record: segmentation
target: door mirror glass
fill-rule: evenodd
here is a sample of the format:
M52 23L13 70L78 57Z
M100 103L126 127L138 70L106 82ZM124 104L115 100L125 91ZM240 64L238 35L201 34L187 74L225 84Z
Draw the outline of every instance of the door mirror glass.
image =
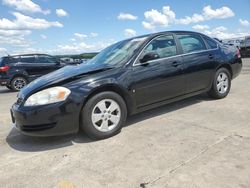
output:
M148 52L150 53L146 53L143 57L144 58L140 59L140 63L145 63L152 60L158 59L160 57L157 53L153 52Z

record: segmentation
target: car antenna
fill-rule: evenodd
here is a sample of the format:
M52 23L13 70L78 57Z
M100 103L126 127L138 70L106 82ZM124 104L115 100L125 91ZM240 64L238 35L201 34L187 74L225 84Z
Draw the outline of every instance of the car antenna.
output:
M10 55L6 50L5 53L8 55L6 56L10 56Z

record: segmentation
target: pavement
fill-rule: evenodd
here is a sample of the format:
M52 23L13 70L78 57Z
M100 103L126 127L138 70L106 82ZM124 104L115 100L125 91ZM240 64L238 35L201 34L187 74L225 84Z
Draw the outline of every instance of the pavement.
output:
M45 188L76 188L80 187L89 188L102 188L106 187L115 188L166 188L250 188L250 59L243 59L243 69L239 77L233 80L230 94L223 100L213 100L204 94L177 102L130 117L121 133L109 139L98 141L92 141L81 132L77 134L58 137L38 138L24 136L12 127L9 112L10 106L15 102L17 93L11 92L0 86L0 188L38 187Z

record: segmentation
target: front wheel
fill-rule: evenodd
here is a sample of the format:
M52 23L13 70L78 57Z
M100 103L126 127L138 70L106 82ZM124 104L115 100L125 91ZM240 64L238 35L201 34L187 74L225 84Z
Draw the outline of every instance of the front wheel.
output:
M230 90L231 86L231 75L227 69L225 68L222 68L218 69L215 75L212 86L209 92L208 93L210 96L216 99L220 99L226 97L228 94Z
M113 92L102 92L89 99L83 108L81 115L81 127L84 132L90 137L94 139L104 139L112 136L119 133L125 123L127 115L127 110L125 102L121 96Z

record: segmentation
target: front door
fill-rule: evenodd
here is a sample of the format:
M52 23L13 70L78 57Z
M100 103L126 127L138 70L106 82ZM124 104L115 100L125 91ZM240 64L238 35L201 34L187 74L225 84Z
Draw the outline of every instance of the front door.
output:
M186 82L183 76L183 70L181 57L177 56L177 50L175 41L172 35L166 35L157 37L148 44L139 57L135 63L133 67L132 73L133 79L133 85L132 87L137 105L138 108L149 105L179 96L185 93ZM157 58L146 62L140 62L146 54L150 54L156 54Z

